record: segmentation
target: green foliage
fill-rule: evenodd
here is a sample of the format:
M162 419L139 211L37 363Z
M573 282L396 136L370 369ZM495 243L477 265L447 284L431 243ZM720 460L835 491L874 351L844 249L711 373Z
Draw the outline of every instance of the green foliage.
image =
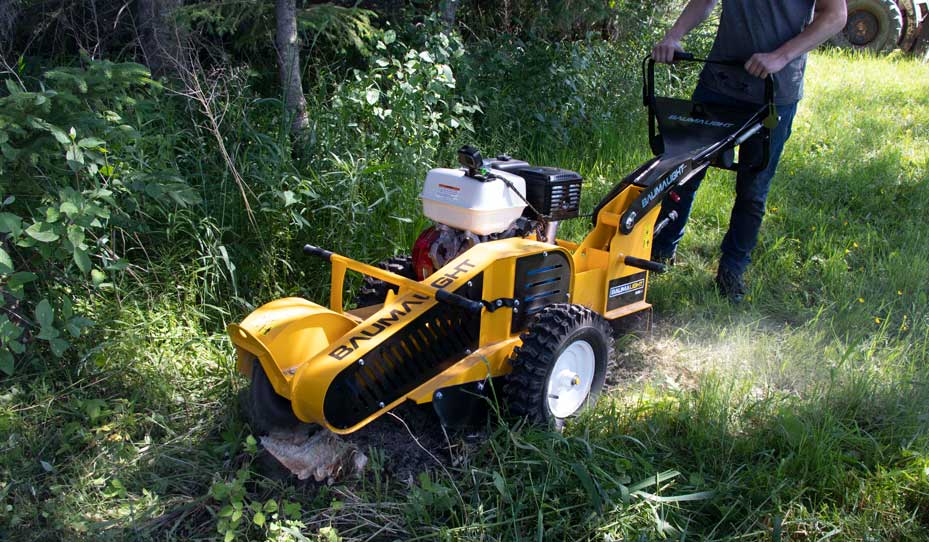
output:
M460 496L453 486L454 482L449 480L434 480L427 471L419 474L418 485L414 485L411 489L407 504L406 517L407 522L412 525L423 524L442 524L447 522L461 504Z
M411 244L416 231L409 224L421 221L418 202L419 181L431 165L453 155L454 146L471 138L473 114L479 109L474 101L463 95L455 74L465 50L457 37L437 32L427 34L417 45L408 44L392 30L386 30L373 42L367 70L353 69L345 79L334 75L319 78L308 94L309 135L293 149L300 159L262 177L265 183L257 197L266 213L264 231L272 233L275 243L295 243L295 238L354 254L362 259L377 260L388 251ZM323 286L317 279L307 284L315 288ZM260 163L244 158L246 164ZM366 232L362 235L352 235L353 231Z
M177 14L179 22L203 35L228 40L232 50L242 53L272 53L275 40L275 8L273 2L254 0L227 1L223 0L205 0L186 4L180 8ZM327 3L310 3L298 2L297 17L298 28L304 43L314 49L318 46L337 55L355 51L367 56L370 52L369 42L376 32L371 20L375 17L374 12L356 7L348 7Z
M115 142L131 140L134 130L120 120L135 104L134 92L151 84L144 66L97 62L84 69L63 68L46 72L33 91L14 79L5 79L8 94L0 99L0 195L3 199L0 232L3 236L0 251L0 279L6 304L11 307L12 321L5 316L0 325L4 339L0 354L0 370L12 374L12 354L24 354L23 342L40 341L56 356L62 356L72 341L92 322L74 310L82 295L107 286L106 273L125 268L109 242L115 214L125 214L123 198L128 192L111 162L105 138Z
M349 80L334 87L330 106L319 112L315 125L318 137L332 147L350 155L364 151L383 156L382 164L401 168L407 174L411 165L417 169L420 164L436 158L436 152L452 138L467 138L473 131L471 119L479 107L461 98L452 66L464 55L463 45L455 36L432 31L419 48L399 41L394 30L387 30L375 44L375 55L369 59L369 70L354 70Z
M637 73L642 51L629 43L610 43L594 38L584 41L549 43L527 43L515 37L504 41L491 40L474 44L470 60L470 69L465 72L468 88L484 105L478 130L493 144L508 149L541 149L568 144L572 140L588 140L606 127L637 118L640 88L629 84L629 73Z
M12 77L4 80L8 94L0 98L0 152L0 283L7 312L0 324L3 341L0 350L0 370L12 374L14 356L30 354L35 362L45 350L59 358L92 322L84 312L92 297L113 289L112 278L128 269L131 263L123 254L150 232L149 222L162 219L177 210L201 203L200 195L173 171L140 171L133 160L147 144L133 123L138 112L156 99L161 87L150 79L147 69L137 64L89 60L84 68L60 68L47 71L38 79ZM40 348L27 353L25 346L31 343Z
M469 30L484 38L500 33L546 42L579 40L595 35L626 43L635 41L646 35L651 27L663 25L672 13L670 8L679 7L673 0L662 0L650 2L638 2L630 0L577 0L571 1L549 0L538 1L526 0L513 0L503 3L486 0L477 0L463 3L458 19L467 23Z
M215 482L210 491L211 496L221 505L217 513L217 530L224 542L230 542L239 538L251 529L265 533L264 540L276 542L299 540L294 534L305 528L304 524L297 520L300 516L300 504L285 500L279 504L278 500L270 499L263 502L248 500L245 484L251 476L250 470L243 468L238 471L235 478L228 482Z

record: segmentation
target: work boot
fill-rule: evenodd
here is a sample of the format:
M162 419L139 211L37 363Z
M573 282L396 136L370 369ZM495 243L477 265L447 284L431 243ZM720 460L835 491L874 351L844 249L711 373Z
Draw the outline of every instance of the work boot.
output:
M718 271L715 281L717 290L720 294L724 296L733 304L740 303L744 298L746 294L746 286L744 281L742 275L726 268L721 267Z

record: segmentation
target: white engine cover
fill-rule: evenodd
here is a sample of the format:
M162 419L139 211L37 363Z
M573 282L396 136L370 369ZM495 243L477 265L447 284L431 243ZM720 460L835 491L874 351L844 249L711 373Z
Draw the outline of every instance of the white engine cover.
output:
M525 202L499 178L483 182L467 176L465 170L438 168L428 172L423 190L420 196L423 202L423 211L426 217L436 222L480 235L487 235L503 231L515 220L521 216L526 206ZM524 178L503 171L492 170L493 174L508 179L524 198L526 193Z

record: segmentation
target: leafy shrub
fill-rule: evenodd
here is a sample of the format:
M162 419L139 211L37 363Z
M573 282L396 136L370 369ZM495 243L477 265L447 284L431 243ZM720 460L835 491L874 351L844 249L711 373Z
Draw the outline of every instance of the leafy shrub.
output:
M142 65L91 61L86 68L60 68L45 73L38 81L6 79L7 96L0 97L0 281L6 315L0 316L0 370L10 375L13 370L13 355L25 353L25 345L38 341L59 357L90 323L78 310L92 292L109 286L106 273L124 270L127 265L114 247L113 236L117 230L136 230L143 198L188 203L195 197L183 183L134 183L112 151L114 147L133 145L137 133L123 118L132 111L140 92L157 88Z
M420 219L417 191L426 171L451 154L455 145L468 140L473 132L472 119L478 108L473 100L463 96L455 74L465 50L457 36L428 31L420 44L407 43L389 29L373 42L368 70L353 70L345 80L320 78L308 99L310 134L297 150L300 158L264 200L273 207L285 206L287 223L276 227L284 238L297 237L362 258L377 259L398 248L412 244L410 223Z
M340 132L329 131L327 140L341 150L376 150L385 164L395 164L402 168L434 158L435 152L455 134L472 132L471 117L478 107L459 98L452 64L464 54L463 44L456 37L443 33L430 33L420 49L397 40L395 32L389 29L375 45L377 54L371 58L368 71L354 70L351 79L335 87L331 103L322 113L317 129L336 129Z
M484 38L491 38L495 35L501 33L535 41L575 41L598 35L614 41L629 42L634 41L665 21L669 11L679 3L671 0L661 0L649 2L639 2L631 0L576 0L568 2L560 0L512 0L505 2L495 2L487 0L476 0L463 3L460 19L467 22L469 30Z
M206 37L225 41L230 50L243 53L265 53L270 60L275 56L273 50L275 26L274 3L257 0L247 0L235 2L220 2L208 0L188 3L180 8L177 15L179 22ZM346 7L329 3L313 4L298 2L298 8L296 12L298 28L308 45L324 45L323 51L339 54L358 52L365 56L370 53L369 43L376 32L371 20L376 16L374 12L356 7Z

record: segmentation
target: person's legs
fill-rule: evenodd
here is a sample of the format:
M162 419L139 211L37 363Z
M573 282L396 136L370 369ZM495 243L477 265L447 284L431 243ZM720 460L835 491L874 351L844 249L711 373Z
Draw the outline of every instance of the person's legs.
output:
M797 109L797 104L778 106L779 122L777 127L772 131L770 141L770 158L767 167L763 171L740 170L737 175L736 186L736 196L731 215L729 228L722 242L722 254L719 265L720 273L726 272L736 277L741 277L751 260L750 255L757 242L771 181L776 171L785 144L791 133L792 122ZM752 138L741 146L739 153L739 160L749 163L760 161L763 151L760 139Z
M705 176L706 170L693 178L684 185L678 187L673 191L680 197L676 200L670 196L664 197L656 224L660 223L673 212L677 212L677 218L668 224L653 239L651 259L655 261L668 261L674 258L677 246L684 234L685 227L689 218L696 192Z

